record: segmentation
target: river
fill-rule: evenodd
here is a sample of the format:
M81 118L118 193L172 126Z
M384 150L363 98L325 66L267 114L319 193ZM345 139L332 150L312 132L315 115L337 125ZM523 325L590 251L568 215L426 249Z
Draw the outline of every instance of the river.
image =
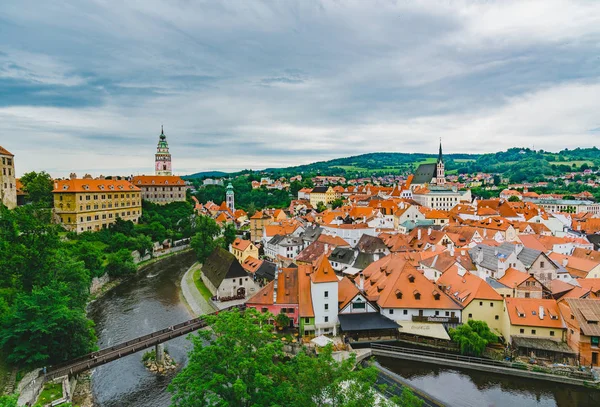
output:
M189 320L192 316L182 301L180 286L182 276L195 260L194 253L187 253L168 258L147 266L136 275L128 279L108 292L98 300L89 305L89 316L95 322L99 348L105 348L172 325ZM92 371L92 389L96 403L100 407L168 407L170 403L170 394L165 390L176 372L166 376L158 376L149 372L142 364L141 360L144 350L97 368ZM187 354L192 346L184 336L165 343L165 347L181 368L187 361Z
M472 370L455 369L428 364L389 358L377 357L378 362L383 366L409 381L412 386L431 395L453 407L489 407L493 406L530 407L600 407L600 391L550 382L494 374Z

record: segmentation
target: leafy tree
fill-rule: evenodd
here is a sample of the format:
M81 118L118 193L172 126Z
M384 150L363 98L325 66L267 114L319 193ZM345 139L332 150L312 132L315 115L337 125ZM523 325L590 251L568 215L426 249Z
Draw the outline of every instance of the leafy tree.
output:
M140 235L135 238L134 243L134 247L139 253L142 258L148 254L152 255L153 249L153 243L151 238L144 235Z
M107 260L106 271L110 277L117 277L129 275L134 274L137 270L132 258L131 253L128 249L121 249L115 253L109 254Z
M514 195L513 195L509 197L508 201L511 202L519 202L521 201L519 197Z
M23 175L20 179L23 185L24 191L27 195L27 200L35 205L38 205L42 207L52 207L53 203L53 198L52 194L53 188L53 182L49 174L43 171L39 173L30 172Z
M338 208L342 206L343 206L344 202L341 198L338 198L331 202L331 208L334 209Z
M236 237L236 230L235 225L229 223L224 226L222 234L223 234L223 245L222 247L227 250L229 250L229 245L233 243L235 241Z
M86 268L89 272L91 277L99 277L103 275L105 270L104 271L103 259L104 255L101 249L94 243L86 241L80 241L75 245L71 251L77 259L84 262Z
M279 313L275 318L275 322L277 325L278 326L282 328L289 326L290 320L290 318L284 313Z
M87 319L83 309L74 309L69 307L68 286L62 282L34 289L30 294L19 294L15 303L13 311L4 318L0 332L0 345L8 355L8 360L13 363L31 365L53 364L74 358L93 350L95 346L95 338L92 327L93 323Z
M355 367L355 361L353 357L339 363L333 359L331 346L317 356L310 355L304 351L289 359L283 352L283 343L272 338L272 326L267 322L272 315L251 309L244 311L221 312L217 315L206 317L213 331L201 331L190 337L194 346L190 353L189 364L175 377L168 389L173 393L173 406L182 407L209 406L285 406L296 407L341 406L354 407L375 405L375 394L372 388L377 375L374 368ZM397 405L383 402L380 406Z
M114 223L109 226L109 230L114 233L120 233L126 236L133 236L135 232L135 225L131 220L126 221L119 217L117 217Z
M327 208L324 204L323 202L318 202L316 210L320 213L326 210Z
M220 229L216 222L212 218L205 216L199 216L196 221L196 233L191 240L191 246L196 253L199 262L202 263L207 259L214 250L218 243L215 240L220 233Z
M2 395L4 396L0 396L0 406L3 407L17 407L18 397L17 395Z
M481 355L485 349L488 343L493 343L498 341L497 336L492 333L487 324L483 321L470 320L465 324L461 325L454 329L450 329L449 333L453 341L459 344L460 348L462 354L477 356Z

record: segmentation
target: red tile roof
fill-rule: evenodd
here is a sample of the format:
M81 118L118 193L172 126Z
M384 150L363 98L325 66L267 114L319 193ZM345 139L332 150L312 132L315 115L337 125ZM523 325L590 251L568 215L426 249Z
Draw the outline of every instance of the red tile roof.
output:
M56 180L53 192L57 193L94 192L114 193L125 192L138 192L141 190L128 181L124 180L94 179L69 179L67 180Z
M185 181L178 176L163 176L153 175L149 176L144 175L133 177L131 183L137 186L155 186L153 185L162 186L168 185L173 186L185 186Z
M516 298L505 298L505 304L510 320L511 325L524 326L532 326L563 329L563 324L556 300L550 299ZM543 320L539 316L540 306L544 311ZM551 316L557 317L555 320Z

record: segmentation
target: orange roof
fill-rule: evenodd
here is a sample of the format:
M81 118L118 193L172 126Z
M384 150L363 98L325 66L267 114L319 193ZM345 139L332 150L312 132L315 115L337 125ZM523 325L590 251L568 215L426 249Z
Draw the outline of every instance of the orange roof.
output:
M365 291L369 299L376 301L380 307L385 308L432 309L459 309L463 308L429 280L407 259L406 255L393 253L373 263L362 271L365 278Z
M264 229L266 236L287 235L293 233L298 227L298 225L294 223L284 223L280 224L276 224L266 225Z
M534 235L519 235L518 238L522 243L525 247L532 249L541 251L545 253L549 250L546 247L539 239L540 236Z
M264 260L260 260L255 258L251 256L248 256L244 261L242 264L243 268L250 273L255 273L261 266Z
M459 301L466 307L469 303L475 299L496 300L501 301L502 297L485 281L474 274L466 272L461 276L456 266L453 266L443 273L441 277L437 280L437 284L445 286L447 294Z
M598 251L587 249L579 248L575 248L572 254L572 256L581 258L585 258L589 260L598 261L600 261L600 251Z
M340 310L344 308L359 292L359 291L355 284L347 277L343 277L339 282L338 287L338 301Z
M141 176L133 176L131 183L138 186L150 186L157 185L161 186L168 185L174 185L185 186L185 181L178 176L163 176L153 175L149 176L143 175Z
M585 278L590 271L596 267L600 265L600 262L576 257L563 255L559 253L554 252L549 254L549 258L559 265L564 267L575 277L581 278Z
M311 279L312 283L321 283L338 282L338 279L328 259L324 254L318 261L316 265L316 269L311 275Z
M1 146L0 147L0 155L2 155L15 156L7 150Z
M277 294L275 304L298 304L298 295L299 291L298 286L298 268L283 268L277 277L278 286L277 289ZM247 304L268 305L273 305L274 281L271 281L246 302Z
M323 234L320 234L317 240L320 242L336 247L340 246L345 247L349 247L350 245L347 241L342 238L338 236L333 236L322 233Z
M247 214L244 210L240 209L236 209L234 213L234 217L237 219L244 216L247 216Z
M242 251L244 251L252 244L251 241L242 239L240 238L236 238L232 244L232 247Z
M312 265L301 264L298 268L298 275L299 297L299 317L314 317L314 311L312 301L311 289L310 282L310 276L312 273Z
M518 286L531 277L528 273L520 271L514 268L510 267L505 272L504 276L497 280L499 282L505 286L511 288L517 287Z
M562 329L563 325L556 300L550 299L516 298L505 298L505 303L506 309L509 315L511 325L524 326L531 326L553 328ZM542 320L539 314L540 307L543 307L544 314Z
M262 211L258 211L249 219L266 219L270 218L270 216L266 214Z
M447 211L437 210L431 210L426 213L425 214L425 218L428 219L448 219L449 215Z
M128 181L124 180L94 179L69 179L67 180L56 180L53 192L56 193L60 192L63 193L88 192L104 192L108 193L115 192L138 192L141 190Z

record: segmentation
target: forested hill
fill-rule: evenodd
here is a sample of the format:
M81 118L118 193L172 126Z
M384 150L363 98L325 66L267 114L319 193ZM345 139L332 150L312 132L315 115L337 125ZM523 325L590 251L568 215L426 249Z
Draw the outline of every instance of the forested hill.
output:
M567 172L589 168L596 168L600 166L600 150L594 147L590 148L565 149L556 153L525 148L512 148L502 152L481 154L445 154L444 158L447 174L471 174L479 172L498 173L510 178L513 182L542 180L544 177L563 174ZM436 162L437 154L405 153L392 153L378 152L343 158L284 168L268 168L262 171L277 177L282 176L290 177L298 174L311 175L339 175L349 177L410 173L421 163ZM229 175L233 176L250 172L246 171ZM189 178L202 177L195 174Z

